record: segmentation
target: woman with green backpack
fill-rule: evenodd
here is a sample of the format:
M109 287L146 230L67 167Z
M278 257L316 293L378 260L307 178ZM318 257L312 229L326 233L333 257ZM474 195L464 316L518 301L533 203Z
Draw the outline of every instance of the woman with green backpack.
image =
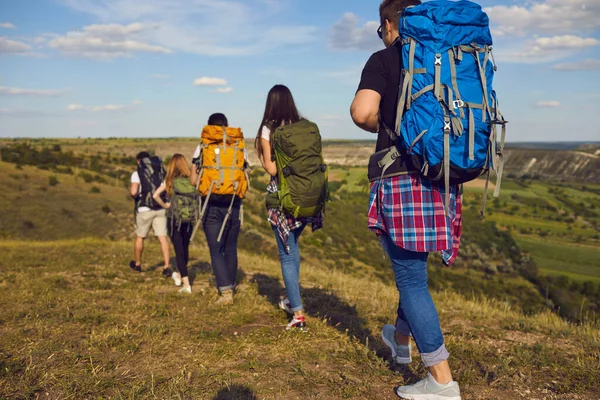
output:
M283 278L287 294L279 303L279 307L292 317L286 329L307 330L300 293L299 276L300 270L299 237L307 224L311 224L313 231L323 226L323 207L328 198L326 166L323 161L320 133L316 124L300 117L290 90L285 85L275 85L268 93L264 114L254 143L260 160L265 170L271 177L267 190L266 204L268 212L268 220L271 224L277 242Z
M199 194L196 189L190 182L190 170L183 154L175 154L169 162L165 180L153 194L154 200L167 210L167 223L169 234L175 250L178 272L173 272L172 276L177 286L184 285L178 292L191 295L191 287L188 275L189 245L194 225L197 219ZM170 200L166 204L160 197L165 190Z

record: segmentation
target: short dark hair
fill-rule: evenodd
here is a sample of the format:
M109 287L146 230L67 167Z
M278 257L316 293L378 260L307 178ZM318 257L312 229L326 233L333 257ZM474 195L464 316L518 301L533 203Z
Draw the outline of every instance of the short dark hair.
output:
M210 116L208 120L207 125L228 126L228 121L225 115L221 113L215 113L211 115Z
M379 7L380 21L383 24L385 20L388 20L393 26L397 27L398 25L401 11L410 6L415 6L421 4L421 0L383 0Z
M150 156L149 152L143 151L139 153L138 153L136 157L136 160L142 160L144 158L149 158Z

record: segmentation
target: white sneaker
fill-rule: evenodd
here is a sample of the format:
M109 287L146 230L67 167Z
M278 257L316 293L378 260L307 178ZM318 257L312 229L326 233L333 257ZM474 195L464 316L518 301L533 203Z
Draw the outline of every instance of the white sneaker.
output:
M291 310L290 305L289 299L287 297L285 298L280 300L279 305L280 308L289 314L292 315L295 313Z
M410 400L461 400L460 391L458 383L454 381L452 381L444 385L438 383L432 375L428 373L427 377L412 385L398 387L396 393L400 398Z
M192 294L191 286L184 286L178 290L179 293L186 294Z
M180 273L176 272L173 272L171 276L174 281L174 282L176 286L180 286L182 285L182 281Z
M395 335L396 329L393 325L387 324L382 328L381 334L383 342L391 349L392 353L392 357L395 362L399 364L408 364L412 362L411 353L411 346L398 345L395 340Z

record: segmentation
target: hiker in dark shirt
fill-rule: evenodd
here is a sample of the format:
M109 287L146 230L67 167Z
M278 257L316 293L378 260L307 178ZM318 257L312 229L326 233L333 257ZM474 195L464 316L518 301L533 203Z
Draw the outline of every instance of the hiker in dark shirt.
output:
M429 251L440 251L445 262L449 265L457 255L460 238L461 222L461 201L457 186L451 186L447 216L444 209L444 188L424 178L410 164L410 160L403 161L406 173L375 180L371 184L368 220L369 228L380 236L382 245L389 255L395 275L396 284L401 298L398 305L395 325L385 325L382 330L383 341L390 347L394 361L404 365L411 362L411 336L415 341L424 364L429 370L428 377L413 385L399 387L396 392L402 398L410 399L449 400L461 399L458 384L454 381L447 361L449 354L445 346L437 311L430 295L427 284L427 260ZM398 32L400 13L407 7L420 4L420 0L384 0L380 6L380 26L377 33L387 48L373 54L365 65L357 92L351 106L351 115L356 125L365 130L378 134L376 151L384 150L396 144L385 131L382 125L395 126L401 67L401 39Z
M237 194L220 194L212 193L203 199L202 203L205 208L202 218L202 225L209 248L211 259L211 263L219 295L216 303L220 305L229 305L233 303L233 295L237 287L238 259L237 246L241 223L240 216L242 200ZM199 144L192 157L190 182L196 187L200 179L201 169L198 165L203 150ZM228 127L228 121L225 115L221 113L216 113L209 116L207 126ZM231 212L228 218L227 215L231 205Z

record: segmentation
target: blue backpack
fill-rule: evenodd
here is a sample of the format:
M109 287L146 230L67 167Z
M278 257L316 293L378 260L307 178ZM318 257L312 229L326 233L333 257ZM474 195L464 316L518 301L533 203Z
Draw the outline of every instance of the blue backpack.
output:
M484 208L490 169L496 170L497 180L494 197L498 197L503 166L502 152L504 144L506 122L498 109L498 102L492 86L493 77L496 67L492 52L492 43L488 17L477 4L464 0L458 1L434 0L404 10L399 21L399 31L402 48L402 72L395 130L385 129L394 138L399 137L400 147L410 156L413 166L421 171L422 176L433 181L445 182L446 211L449 197L449 186L466 182L487 173L484 198ZM398 156L390 154L382 164L388 163ZM501 126L500 144L497 143L497 125Z

